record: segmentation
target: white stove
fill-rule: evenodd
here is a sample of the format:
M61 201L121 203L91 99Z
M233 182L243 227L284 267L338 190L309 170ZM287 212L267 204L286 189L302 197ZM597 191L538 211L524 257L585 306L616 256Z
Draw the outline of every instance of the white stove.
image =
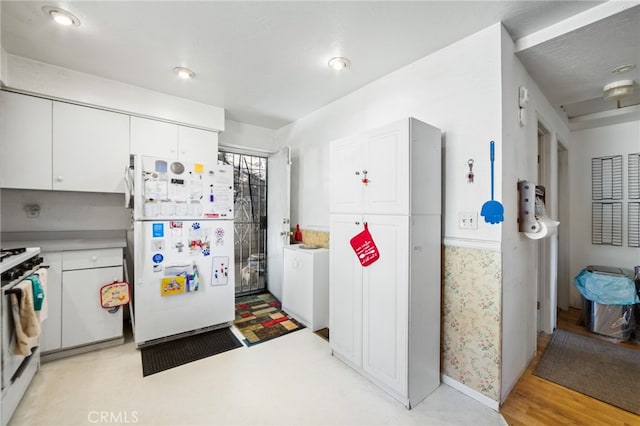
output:
M32 247L29 248L0 249L0 273L2 277L2 285L4 286L6 282L10 282L10 276L4 273L11 271L14 275L19 271L27 272L42 262L39 257L40 251L40 247ZM15 276L14 280L20 277L19 276Z
M10 294L21 291L13 288L27 277L35 273L40 267L43 260L40 256L40 248L30 248L8 249L0 249L0 279L2 295L0 299L1 329L1 382L2 386L1 411L1 426L6 425L11 417L33 377L39 369L40 361L40 348L36 346L28 356L17 355L13 353L16 335L10 300Z

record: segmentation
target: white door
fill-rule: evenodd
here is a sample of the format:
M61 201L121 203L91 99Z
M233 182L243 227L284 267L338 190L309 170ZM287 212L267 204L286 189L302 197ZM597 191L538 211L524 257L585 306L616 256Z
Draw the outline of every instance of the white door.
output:
M234 318L234 272L233 259L234 241L233 222L228 220L212 221L182 221L139 221L135 223L135 237L136 275L134 289L135 317L135 342L139 345L152 340L231 322Z
M0 156L0 186L4 188L16 188L51 190L52 122L52 101L30 96L26 96L9 92L0 92L0 148L2 152ZM27 167L29 172L24 172Z
M313 314L313 255L310 253L299 252L295 245L284 249L283 297L282 304L283 310L292 315L308 327L312 326Z
M52 160L53 190L119 193L124 192L123 167L129 163L129 115L59 102L53 102L53 155Z
M198 162L212 164L216 164L218 148L218 133L184 126L178 126L178 142L179 156L180 160Z
M139 155L174 159L178 158L177 146L178 136L178 126L174 124L132 116L130 120L130 153Z
M363 370L375 378L381 383L403 396L407 395L408 325L408 278L409 264L407 249L409 245L409 216L369 215L365 219L368 223L368 228L380 254L379 260L362 269L362 363Z
M367 183L363 184L364 190L363 211L372 214L407 214L409 209L409 177L410 169L407 162L409 158L409 133L407 120L403 120L367 133L362 154L365 158L366 165L362 173Z
M122 266L113 267L63 271L62 276L62 333L61 338L62 347L66 348L119 337L123 334L122 316L123 309L121 307L115 311L101 308L99 294L102 286L122 279Z
M331 245L330 256L330 289L329 293L330 325L330 343L332 350L340 356L359 368L362 364L362 277L363 269L350 244L351 239L363 230L361 215L331 215L330 220Z
M283 254L284 246L289 245L290 221L290 167L291 163L289 147L285 147L280 151L268 157L267 169L268 173L267 184L267 287L271 294L279 300L282 300L283 262Z
M330 176L330 213L350 213L362 211L363 184L362 180L364 176L363 172L366 168L365 161L363 158L363 145L361 136L355 136L334 141L331 143L330 152L330 163L331 167Z

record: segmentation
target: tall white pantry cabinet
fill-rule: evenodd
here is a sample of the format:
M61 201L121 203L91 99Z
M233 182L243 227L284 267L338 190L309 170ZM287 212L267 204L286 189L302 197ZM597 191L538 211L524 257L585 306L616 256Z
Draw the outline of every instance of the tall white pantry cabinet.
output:
M333 141L330 147L330 344L333 354L411 409L440 385L441 186L441 130L413 118L408 118L362 134ZM350 239L364 229L365 222L379 251L379 260L363 268L350 245Z

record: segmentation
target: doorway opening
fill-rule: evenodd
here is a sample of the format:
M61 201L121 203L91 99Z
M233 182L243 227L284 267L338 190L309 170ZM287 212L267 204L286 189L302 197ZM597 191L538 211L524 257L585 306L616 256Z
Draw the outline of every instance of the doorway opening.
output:
M218 161L233 166L234 172L234 191L235 283L235 297L263 292L267 286L265 263L267 256L267 158L259 156L220 150L218 156Z

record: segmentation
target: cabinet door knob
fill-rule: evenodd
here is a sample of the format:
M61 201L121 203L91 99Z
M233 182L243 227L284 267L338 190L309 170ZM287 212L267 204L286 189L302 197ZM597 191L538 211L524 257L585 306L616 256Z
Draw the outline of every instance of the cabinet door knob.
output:
M62 182L63 180L63 176L57 176L56 180L59 182Z
M95 255L91 257L92 262L93 261L96 261L97 259L97 255L96 257Z
M360 223L361 222L357 221L356 220L355 225L360 225Z
M355 175L360 175L360 172L359 171L355 171Z

